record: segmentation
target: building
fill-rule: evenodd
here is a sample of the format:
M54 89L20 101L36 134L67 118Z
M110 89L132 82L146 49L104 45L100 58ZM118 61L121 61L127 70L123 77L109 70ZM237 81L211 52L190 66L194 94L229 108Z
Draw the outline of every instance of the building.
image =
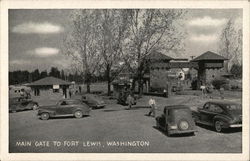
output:
M41 96L47 97L64 98L68 98L69 94L69 87L71 84L71 83L58 78L52 77L46 77L28 84L29 88L30 86L32 91L31 95L34 97Z

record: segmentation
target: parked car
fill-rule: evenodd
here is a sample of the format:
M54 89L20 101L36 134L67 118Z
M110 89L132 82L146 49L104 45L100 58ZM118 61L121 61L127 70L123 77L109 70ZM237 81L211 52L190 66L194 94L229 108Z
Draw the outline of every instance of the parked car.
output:
M37 115L43 120L48 120L49 118L56 117L69 116L73 116L77 118L81 118L85 115L89 115L90 109L88 105L84 104L81 100L73 99L65 99L58 101L59 102L55 105L49 106L43 106L39 108L38 113Z
M174 105L170 106L167 106L165 107L162 115L157 117L156 118L156 124L157 128L159 128L167 132L167 135L170 136L173 134L178 134L189 133L194 135L194 132L198 131L196 129L196 128L192 115L191 111L189 107L184 105Z
M239 104L230 101L220 100L215 100L213 101L209 101L204 104L202 108L198 108L198 110L193 112L192 114L194 119L197 124L202 124L214 127L217 132L221 132L223 129L227 128L231 128L242 127L242 106Z
M93 108L103 108L107 105L106 104L102 98L96 95L92 94L84 94L86 95L82 95L82 101L88 105Z
M31 99L27 99L22 97L15 97L13 98L9 98L9 112L14 112L26 110L35 110L39 107L37 102L35 102Z

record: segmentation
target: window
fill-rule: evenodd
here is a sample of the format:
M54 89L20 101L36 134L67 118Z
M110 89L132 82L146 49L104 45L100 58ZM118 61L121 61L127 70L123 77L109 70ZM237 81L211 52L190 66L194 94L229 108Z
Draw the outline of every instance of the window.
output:
M206 111L209 107L209 103L208 103L204 105L204 109L206 109Z
M67 102L65 101L61 101L63 102L59 105L67 105Z
M209 111L219 113L223 112L223 110L221 109L222 108L217 105L215 104L210 104Z

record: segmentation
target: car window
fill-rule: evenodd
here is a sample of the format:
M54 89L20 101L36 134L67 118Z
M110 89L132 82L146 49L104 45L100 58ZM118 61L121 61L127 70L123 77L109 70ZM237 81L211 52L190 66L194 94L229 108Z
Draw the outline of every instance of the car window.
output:
M210 104L209 109L209 111L219 113L223 112L223 111L220 106L219 106L215 104Z
M60 105L67 105L67 102L66 101L62 101Z
M69 105L80 104L80 102L76 100L71 100L73 101L67 101L68 106Z
M242 106L237 104L230 104L232 105L228 105L225 107L229 110L241 110L242 108Z
M209 103L207 103L205 104L203 109L208 110L209 108Z

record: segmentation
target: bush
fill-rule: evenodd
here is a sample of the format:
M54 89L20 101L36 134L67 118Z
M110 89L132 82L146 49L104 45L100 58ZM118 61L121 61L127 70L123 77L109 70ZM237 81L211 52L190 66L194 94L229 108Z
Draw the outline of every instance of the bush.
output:
M216 79L212 81L212 85L213 85L215 89L220 89L222 87L225 89L227 89L222 86L224 86L229 83L225 80L221 79Z

